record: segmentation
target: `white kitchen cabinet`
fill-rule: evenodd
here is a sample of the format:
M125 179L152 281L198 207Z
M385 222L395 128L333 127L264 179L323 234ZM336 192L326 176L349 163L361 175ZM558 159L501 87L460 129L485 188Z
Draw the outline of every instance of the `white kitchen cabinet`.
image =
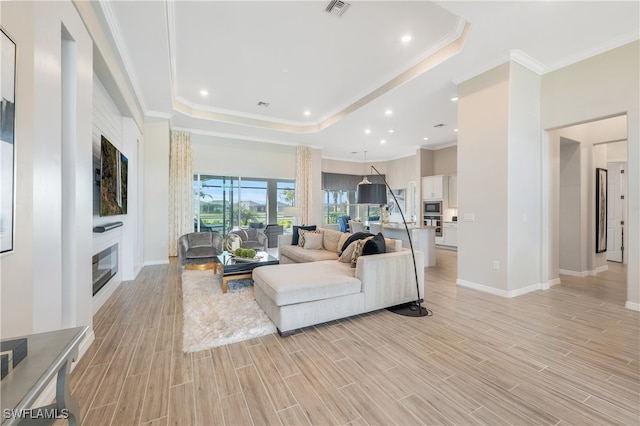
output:
M446 180L444 175L437 175L433 176L422 177L422 200L443 200L443 198L446 193L448 185L447 186L448 181Z
M453 175L448 177L448 208L458 208L457 201L457 175Z
M444 240L442 244L448 246L457 247L458 243L457 242L457 228L458 224L454 222L445 222L443 228L443 238Z

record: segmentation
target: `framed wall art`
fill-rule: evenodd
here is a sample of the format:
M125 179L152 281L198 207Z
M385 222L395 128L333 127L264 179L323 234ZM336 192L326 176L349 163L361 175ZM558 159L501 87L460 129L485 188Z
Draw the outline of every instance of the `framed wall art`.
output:
M389 209L389 214L400 214L400 208L404 214L405 210L405 189L394 189L393 192L397 199L398 203L397 205L390 191L387 192L387 201Z
M16 65L16 45L3 28L0 28L0 107L0 211L0 253L12 251L14 247L15 183L15 148L14 144L15 110L15 87Z
M596 171L596 238L596 253L607 252L607 193L608 189L607 174L607 169L601 168L597 168Z

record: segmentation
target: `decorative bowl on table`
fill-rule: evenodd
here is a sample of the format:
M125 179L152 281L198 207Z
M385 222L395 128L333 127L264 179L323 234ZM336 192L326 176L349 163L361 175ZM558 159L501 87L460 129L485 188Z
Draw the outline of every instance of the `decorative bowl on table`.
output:
M237 262L254 262L260 260L260 256L258 256L256 251L252 249L247 249L237 248L231 255L235 260Z

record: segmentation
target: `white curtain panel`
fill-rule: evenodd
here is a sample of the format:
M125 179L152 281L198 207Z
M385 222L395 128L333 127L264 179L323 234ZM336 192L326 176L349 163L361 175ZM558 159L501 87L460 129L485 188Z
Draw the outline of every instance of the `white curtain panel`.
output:
M193 221L193 172L191 142L191 136L190 132L171 130L170 153L169 190L169 256L178 256L178 240L180 236L193 231L194 222Z
M312 165L311 150L309 147L297 146L296 177L296 206L302 208L302 224L310 224L312 220Z

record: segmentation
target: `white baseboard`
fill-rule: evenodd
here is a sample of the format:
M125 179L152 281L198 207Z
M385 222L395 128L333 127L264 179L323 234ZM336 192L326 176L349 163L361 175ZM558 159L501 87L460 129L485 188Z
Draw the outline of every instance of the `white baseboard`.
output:
M590 276L595 276L600 273L607 271L609 270L608 265L604 265L604 266L597 267L595 270L589 271Z
M525 294L543 289L543 284L539 283L535 284L533 284L519 289L508 291L508 295L507 297L511 298L520 296Z
M590 272L591 271L575 271L563 269L559 269L559 274L583 278L589 276Z
M631 301L626 301L625 306L625 308L636 311L640 311L640 303L630 302Z
M160 265L169 264L169 260L167 259L165 260L157 260L145 261L143 266L147 266Z
M509 291L498 289L488 286L468 281L459 278L456 280L456 284L466 287L481 291L495 295L507 298L511 298L519 296L524 294L542 289L542 284L535 284L519 289Z
M588 276L595 276L600 273L608 270L608 265L604 265L596 268L595 270L577 271L568 270L564 269L559 269L559 273L563 275L573 276L577 277L584 278Z
M541 289L543 290L547 290L551 288L553 286L561 284L561 280L560 277L549 280L548 282L541 284Z
M56 397L57 374L47 385L38 398L34 402L32 408L36 408L46 406L54 402ZM71 364L71 371L73 371L77 365L80 359L84 356L88 349L95 339L95 335L92 328L90 329L81 342L78 349L79 351L77 359Z

